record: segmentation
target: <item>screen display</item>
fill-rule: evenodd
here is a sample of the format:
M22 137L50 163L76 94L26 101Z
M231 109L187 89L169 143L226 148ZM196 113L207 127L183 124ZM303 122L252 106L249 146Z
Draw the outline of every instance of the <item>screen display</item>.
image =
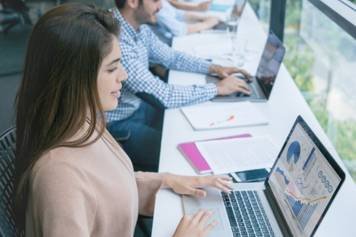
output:
M281 64L285 53L285 49L282 43L278 38L278 37L271 32L268 37L259 65L257 69L256 78L263 92L268 99L270 94Z
M310 236L318 223L332 198L342 181L342 179L331 165L325 156L321 152L300 123L297 123L289 137L278 159L271 172L268 182L275 198L288 224L293 236Z

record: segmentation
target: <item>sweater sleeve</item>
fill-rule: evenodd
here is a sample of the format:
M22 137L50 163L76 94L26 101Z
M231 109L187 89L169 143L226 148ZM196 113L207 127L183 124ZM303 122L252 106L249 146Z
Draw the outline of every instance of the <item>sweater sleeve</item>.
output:
M162 174L147 172L136 172L135 175L138 189L139 199L139 214L145 215L148 216L152 216L153 214L154 207L155 201L155 197L157 192L161 187L163 183L163 176Z
M79 237L90 236L90 233L93 228L94 219L96 211L96 200L95 193L87 179L86 175L78 168L63 162L56 162L55 164L40 167L32 176L31 195L31 200L29 203L33 211L32 222L33 226L25 227L33 230L35 236L44 236L48 237L65 236L74 236Z

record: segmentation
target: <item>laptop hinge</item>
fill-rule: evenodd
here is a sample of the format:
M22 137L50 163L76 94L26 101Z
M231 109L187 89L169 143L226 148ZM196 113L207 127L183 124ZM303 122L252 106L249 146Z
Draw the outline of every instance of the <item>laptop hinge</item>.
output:
M288 224L285 219L280 209L269 185L268 182L265 182L265 186L266 188L264 191L264 193L270 206L278 224L283 235L284 236L288 237L290 236L292 237L293 236L289 228Z

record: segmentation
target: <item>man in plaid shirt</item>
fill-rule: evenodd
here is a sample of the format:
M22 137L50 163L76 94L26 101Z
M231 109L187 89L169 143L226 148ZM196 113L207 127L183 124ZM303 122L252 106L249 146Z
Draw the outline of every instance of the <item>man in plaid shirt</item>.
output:
M186 105L199 103L207 101L218 95L226 95L238 92L249 94L250 90L246 82L231 75L238 72L244 74L246 78L250 77L246 71L233 67L224 67L213 64L205 60L176 51L161 42L145 23L156 23L156 14L161 8L161 0L115 0L117 8L111 10L121 28L120 35L120 43L122 54L122 63L128 75L128 79L124 82L118 107L114 110L107 113L108 129L114 137L121 141L122 146L133 162L135 169L150 171L157 171L158 167L161 134L159 120L159 108L174 108ZM172 85L164 82L149 71L149 62L160 64L169 69L208 74L215 74L222 79L216 84L212 83L200 86L196 85L186 86ZM152 106L141 98L153 97L157 106Z

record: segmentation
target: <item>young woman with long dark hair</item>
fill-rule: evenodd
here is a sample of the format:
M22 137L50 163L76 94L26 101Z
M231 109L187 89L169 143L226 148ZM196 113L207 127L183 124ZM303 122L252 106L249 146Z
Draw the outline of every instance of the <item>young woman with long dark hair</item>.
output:
M42 17L35 26L31 35L28 47L22 83L17 96L16 199L17 220L19 225L25 229L26 236L133 236L138 214L151 215L153 211L154 198L158 188L170 188L177 193L202 197L206 195L203 186L212 186L224 191L229 192L230 182L228 178L215 176L205 177L180 176L166 173L156 173L134 172L130 160L118 144L105 129L104 111L111 110L117 106L121 83L128 77L120 62L121 55L118 38L119 30L116 22L109 13L89 5L77 4L66 4L51 10ZM216 223L208 220L212 213L203 210L192 216L184 216L173 236L205 236Z

